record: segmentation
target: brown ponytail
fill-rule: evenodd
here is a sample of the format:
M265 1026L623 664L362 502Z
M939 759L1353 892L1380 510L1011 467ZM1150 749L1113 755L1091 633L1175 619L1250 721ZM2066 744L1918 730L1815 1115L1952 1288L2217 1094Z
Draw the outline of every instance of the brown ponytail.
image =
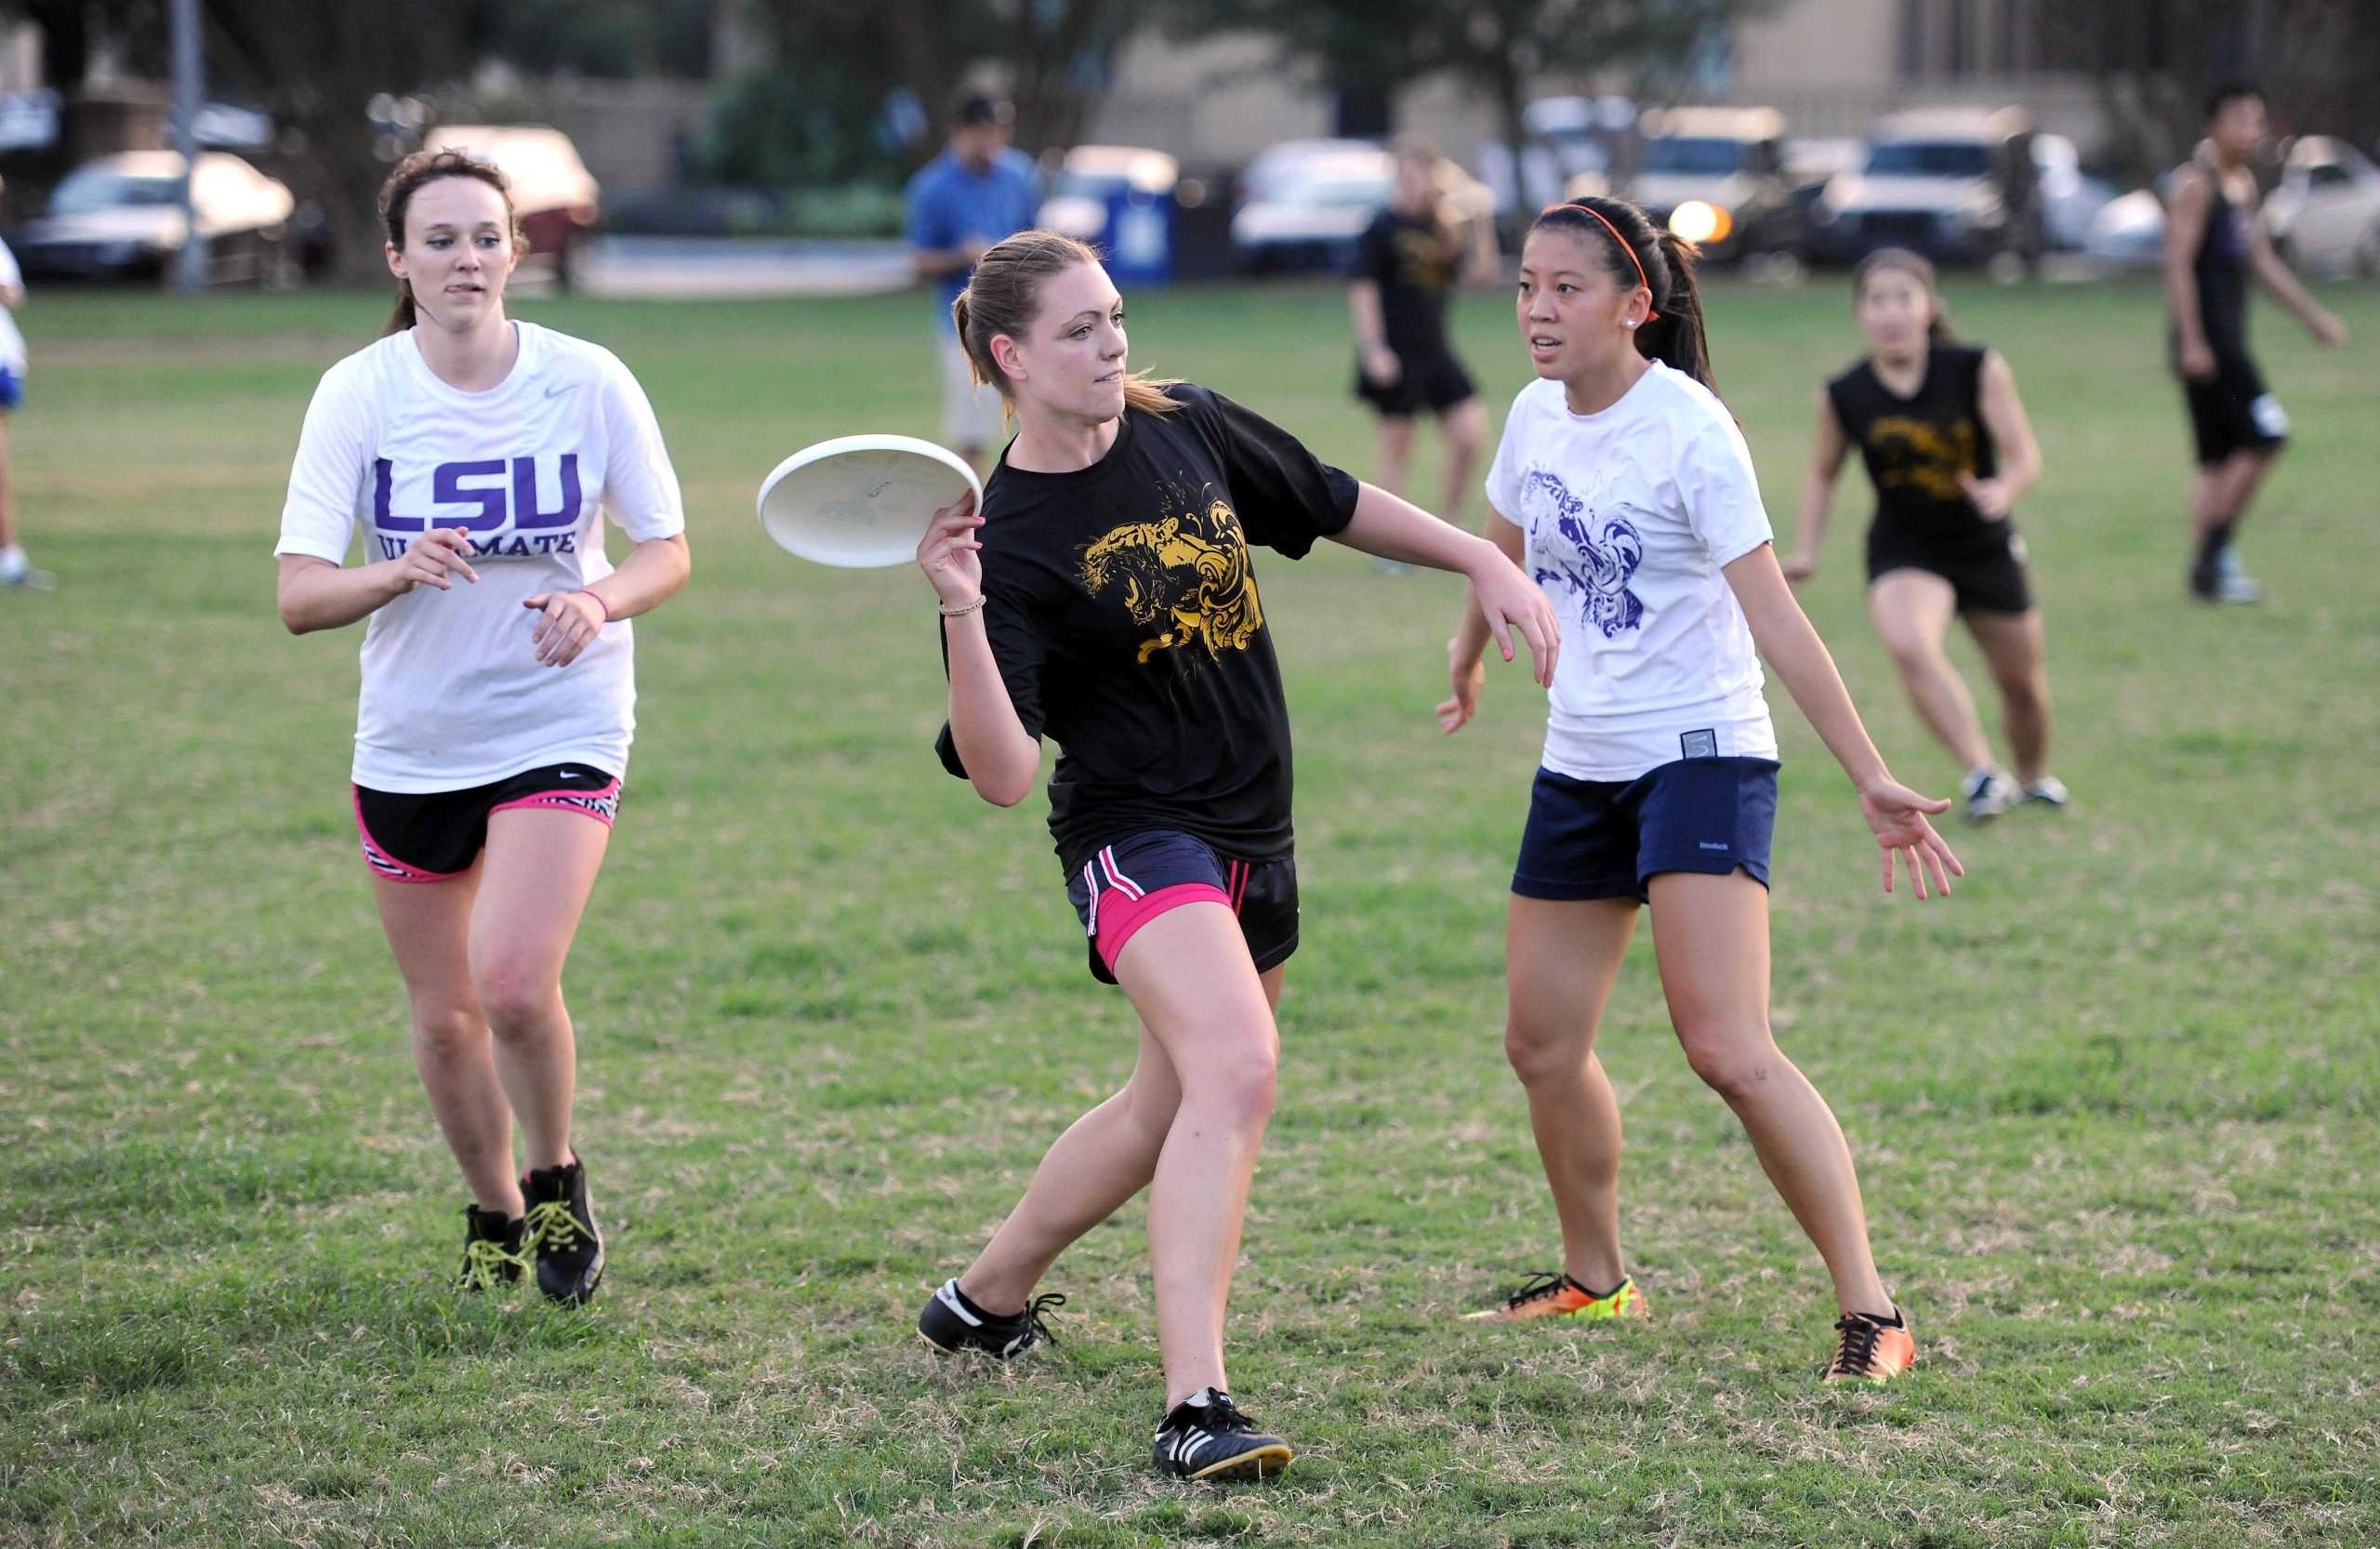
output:
M405 220L411 199L425 185L443 179L458 177L478 179L496 190L504 202L510 239L517 252L526 253L528 245L504 174L491 164L456 149L416 152L401 160L380 188L377 204L390 246L402 251L405 241ZM415 303L408 282L399 279L394 310L382 333L383 338L413 326L417 319Z
M1927 333L1930 341L1941 343L1952 342L1947 305L1938 292L1934 266L1924 257L1910 249L1887 246L1874 250L1862 258L1852 271L1855 307L1872 275L1882 271L1898 270L1914 279L1927 295L1932 310Z
M1099 255L1087 245L1057 232L1035 229L1018 232L992 245L977 259L969 284L952 303L952 318L974 382L995 386L1001 395L1004 419L1014 416L1014 389L992 355L992 340L1000 335L1018 336L1027 331L1038 311L1040 287L1046 281L1078 264L1099 264ZM1175 380L1154 378L1145 371L1125 377L1126 408L1155 414L1170 414L1180 405L1163 391Z
M1640 207L1624 200L1589 196L1546 208L1532 227L1574 232L1602 255L1602 265L1625 293L1642 285L1651 295L1654 315L1634 331L1634 342L1639 355L1666 364L1717 393L1695 267L1700 249L1668 229L1656 226Z

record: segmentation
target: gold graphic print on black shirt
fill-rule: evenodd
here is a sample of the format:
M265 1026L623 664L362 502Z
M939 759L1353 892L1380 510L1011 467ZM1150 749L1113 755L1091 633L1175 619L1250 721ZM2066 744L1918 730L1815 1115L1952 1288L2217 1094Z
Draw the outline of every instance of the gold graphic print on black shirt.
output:
M1135 623L1157 631L1141 642L1136 660L1144 665L1156 653L1202 643L1210 656L1245 648L1263 626L1263 615L1240 523L1230 504L1210 498L1202 514L1189 499L1185 514L1115 527L1084 549L1079 575L1084 588L1096 598L1116 592Z
M1964 497L1959 476L1977 470L1977 429L1971 420L1963 419L1944 428L1916 418L1897 416L1878 417L1868 429L1868 445L1880 456L1893 460L1875 473L1879 486L1904 485L1940 500L1956 501Z

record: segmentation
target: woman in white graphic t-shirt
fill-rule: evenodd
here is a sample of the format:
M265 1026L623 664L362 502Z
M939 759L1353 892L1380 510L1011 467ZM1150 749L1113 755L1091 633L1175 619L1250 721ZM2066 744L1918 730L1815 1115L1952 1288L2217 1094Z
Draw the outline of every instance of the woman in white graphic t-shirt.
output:
M1925 816L1948 809L1894 782L1781 573L1742 435L1713 391L1690 246L1622 201L1595 198L1550 207L1535 221L1523 253L1516 313L1538 377L1515 398L1488 483L1491 537L1549 592L1565 625L1544 747L1511 893L1506 1052L1523 1084L1563 1234L1564 1260L1476 1319L1646 1317L1646 1302L1626 1273L1619 1235L1620 1115L1593 1039L1640 908L1649 903L1662 986L1688 1063L1742 1119L1764 1168L1827 1263L1841 1312L1829 1379L1894 1377L1915 1357L1906 1322L1877 1277L1851 1155L1826 1102L1775 1044L1769 1024L1768 864L1778 762L1758 659L1765 655L1850 777L1881 848L1887 892L1899 858L1921 899L1962 869ZM1472 718L1482 680L1483 630L1473 608L1450 647L1453 695L1439 709L1449 734Z
M505 179L493 166L453 151L415 154L399 165L379 193L399 301L385 337L326 372L306 417L277 546L279 613L293 633L340 628L367 617L352 778L354 812L382 922L410 998L416 1065L470 1192L461 1285L479 1290L518 1278L533 1252L540 1289L565 1304L590 1298L603 1273L602 1247L570 1131L576 1057L559 976L607 845L634 725L631 619L671 596L689 574L681 492L648 400L609 351L506 316L502 296L522 243ZM604 510L635 545L615 569L604 554ZM516 1167L511 1129L524 1131L525 1169ZM360 534L364 563L343 563Z

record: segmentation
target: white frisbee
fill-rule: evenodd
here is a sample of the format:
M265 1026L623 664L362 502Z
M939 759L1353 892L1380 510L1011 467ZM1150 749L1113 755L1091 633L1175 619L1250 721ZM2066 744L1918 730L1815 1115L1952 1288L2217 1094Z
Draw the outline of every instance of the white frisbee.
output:
M917 438L885 433L840 437L806 447L783 460L762 482L757 502L760 523L773 540L797 557L841 568L877 568L910 563L933 512L972 491L980 501L983 488L972 468L950 450Z

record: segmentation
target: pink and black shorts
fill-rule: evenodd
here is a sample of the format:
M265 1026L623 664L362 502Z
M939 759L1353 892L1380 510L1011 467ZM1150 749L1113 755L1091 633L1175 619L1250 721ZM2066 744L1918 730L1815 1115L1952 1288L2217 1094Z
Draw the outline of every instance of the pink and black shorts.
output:
M619 777L581 762L536 768L491 784L465 789L425 793L391 793L353 787L354 809L364 859L377 874L400 882L435 882L469 871L483 847L492 814L509 809L549 809L577 813L610 827L615 822L621 787Z
M1286 960L1298 946L1299 905L1294 858L1250 861L1227 857L1197 837L1178 830L1142 831L1102 847L1068 877L1067 893L1089 936L1089 967L1099 982L1115 985L1114 965L1126 944L1146 923L1171 909L1198 901L1223 904L1235 913L1256 970L1262 973Z

